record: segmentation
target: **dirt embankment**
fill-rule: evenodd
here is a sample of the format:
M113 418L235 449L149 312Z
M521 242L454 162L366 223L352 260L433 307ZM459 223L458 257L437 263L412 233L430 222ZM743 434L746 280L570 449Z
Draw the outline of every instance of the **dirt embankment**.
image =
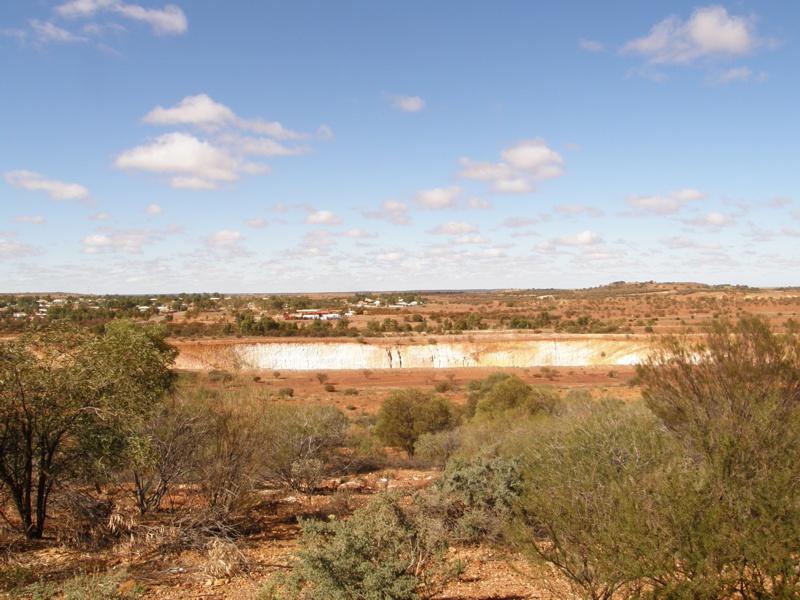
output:
M552 336L500 338L480 337L439 339L435 341L407 339L371 339L367 341L305 341L269 339L182 341L173 342L179 351L176 367L187 370L232 369L267 370L432 369L491 367L497 368L630 366L640 362L650 350L650 338L622 335L618 336L598 335L564 336Z

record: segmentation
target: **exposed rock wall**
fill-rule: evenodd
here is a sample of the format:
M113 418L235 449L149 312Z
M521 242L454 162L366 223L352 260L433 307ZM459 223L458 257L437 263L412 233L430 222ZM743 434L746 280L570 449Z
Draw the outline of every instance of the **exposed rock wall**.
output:
M530 340L468 341L441 341L436 344L393 343L386 341L299 342L294 341L178 343L179 354L176 367L190 370L203 370L215 368L238 368L260 370L317 370L370 369L490 367L578 366L634 365L647 355L649 341L639 339L580 336Z

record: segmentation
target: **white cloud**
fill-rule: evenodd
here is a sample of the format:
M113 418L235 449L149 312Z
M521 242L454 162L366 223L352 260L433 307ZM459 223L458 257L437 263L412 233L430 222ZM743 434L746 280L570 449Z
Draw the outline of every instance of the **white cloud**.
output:
M74 34L49 22L42 22L32 18L29 22L35 42L40 43L79 43L88 42L89 38Z
M473 197L467 201L467 205L469 208L481 210L491 209L493 205L491 202L481 199Z
M163 213L162 207L156 204L149 204L144 210L145 214L155 215L159 215Z
M522 178L515 179L505 179L497 180L492 183L491 190L498 193L519 194L532 192L534 189L533 185L527 180Z
M117 230L109 228L103 228L100 233L84 237L80 242L84 246L83 253L88 254L118 253L133 254L141 254L143 244L152 243L162 240L167 233L174 233L174 230L161 231L146 229Z
M451 242L455 244L484 244L489 241L483 236L479 234L471 234L469 235L463 235L457 236L451 239Z
M396 225L407 225L409 221L407 213L409 208L408 205L393 199L388 199L381 204L379 211L365 211L362 213L365 218L372 219L379 219L388 221Z
M90 216L89 219L95 221L99 221L106 220L110 218L110 215L107 213L100 212L102 213L96 213Z
M539 179L558 177L563 175L563 159L560 154L549 148L541 137L531 140L523 140L501 152L501 158L519 170L529 172L532 177Z
M771 208L780 208L794 204L793 200L787 197L776 197L768 203Z
M325 230L313 230L305 235L299 246L288 251L288 255L295 258L328 256L331 248L336 245L332 232Z
M328 210L318 210L320 211L315 211L306 216L304 222L308 224L336 225L341 223L342 219L333 212Z
M364 239L377 237L377 234L371 234L367 231L360 229L356 228L345 231L343 235L349 238L360 239Z
M203 128L217 128L225 124L236 120L236 116L230 108L214 101L207 94L199 94L195 96L187 96L177 105L171 108L166 108L158 106L145 115L142 119L143 123L158 125L192 125Z
M44 217L36 215L38 216L21 216L14 218L14 222L28 224L43 224L47 221Z
M604 212L596 207L578 205L574 204L567 204L565 205L561 205L554 207L554 212L567 216L587 215L593 218L598 218L604 216Z
M555 245L578 246L588 246L600 244L604 241L599 234L587 230L574 235L566 235L560 236L550 241Z
M268 223L265 219L261 218L246 218L245 223L250 227L258 229L258 228L262 228L267 227Z
M428 233L440 235L462 235L477 232L477 228L469 223L450 221L431 229Z
M698 190L690 189L681 190L670 192L667 197L656 195L633 195L626 198L625 200L628 204L642 213L648 213L664 215L677 213L683 204L693 201L699 201L708 198L708 195Z
M503 221L503 226L511 228L518 228L531 226L537 223L537 219L528 217L509 217Z
M280 122L271 122L258 118L249 120L238 117L230 108L213 100L206 93L185 97L177 105L170 107L157 106L142 118L143 123L159 126L179 126L193 128L203 132L206 137L201 139L190 133L174 132L164 134L145 144L124 152L117 157L114 166L121 169L138 170L170 175L168 181L171 187L178 189L209 190L220 189L220 182L236 182L241 174L261 174L271 172L270 167L264 163L247 161L248 157L267 157L294 156L312 152L311 148L296 141L311 136L286 129ZM244 136L243 131L266 137Z
M718 249L722 246L715 242L700 242L681 236L676 236L669 238L660 238L658 241L669 249Z
M414 195L415 202L423 208L433 210L438 210L453 207L456 200L462 192L462 188L455 186L444 188L437 188L421 191Z
M732 217L718 212L710 212L705 215L690 219L683 220L683 222L689 225L708 228L714 230L735 224L736 220Z
M0 259L13 259L26 257L36 255L40 253L40 249L30 245L25 244L16 239L16 234L9 232L0 232Z
M204 240L206 246L210 248L228 250L237 247L245 238L239 231L221 230L211 234Z
M238 180L240 173L252 174L266 171L267 166L242 161L226 150L188 134L176 132L165 134L156 138L146 145L136 147L120 154L112 165L123 170L137 170L169 175L171 187L179 189L218 189L219 182L232 182Z
M644 56L649 64L691 64L700 58L716 59L747 55L759 44L754 26L755 17L731 16L724 7L716 5L695 9L688 21L683 21L676 15L670 16L653 27L648 35L631 41L625 44L622 49L622 54L632 54Z
M49 195L52 200L68 200L87 201L91 199L88 189L81 185L72 183L66 183L58 180L46 179L43 175L25 170L16 170L4 174L5 181L14 188L30 191L43 191Z
M421 98L417 96L392 96L392 107L404 112L421 112L425 107L425 101Z
M752 71L747 67L738 67L726 71L713 78L713 83L726 84L736 82L746 82L750 80L752 76Z
M577 45L582 49L591 52L596 53L605 51L605 45L598 41L594 40L580 39Z
M55 8L56 13L65 18L73 19L82 18L91 18L100 13L112 13L133 20L147 23L157 35L173 35L185 33L188 28L186 16L179 7L169 4L160 9L154 9L146 8L136 4L127 4L119 0L71 0L60 5Z
M253 138L248 136L228 135L220 136L219 140L229 145L238 152L244 154L249 154L268 157L285 156L294 156L304 154L311 152L311 148L302 145L290 147L279 143L273 139L265 138Z
M491 188L493 192L515 194L528 193L535 190L534 182L564 176L564 161L560 154L548 147L545 141L540 138L521 140L515 144L501 151L502 162L479 161L475 162L465 157L458 160L463 167L456 177L492 183Z
M326 141L330 141L334 139L334 134L329 126L323 124L318 127L317 132L317 137L322 140Z

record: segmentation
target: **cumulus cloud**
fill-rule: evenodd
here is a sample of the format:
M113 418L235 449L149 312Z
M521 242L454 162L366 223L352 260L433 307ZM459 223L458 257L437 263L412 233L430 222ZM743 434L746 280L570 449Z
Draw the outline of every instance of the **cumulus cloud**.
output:
M28 224L44 224L47 220L42 216L37 216L19 216L14 218L14 222Z
M695 8L688 20L682 20L678 15L671 15L653 27L648 35L627 42L621 49L621 54L642 56L649 68L660 65L692 65L701 60L707 65L720 60L728 60L751 54L762 42L759 38L755 28L756 16L730 15L725 7L717 5ZM746 80L751 75L741 67L728 72L729 81ZM658 79L664 76L645 70L642 74L647 74ZM724 75L719 82L725 82Z
M588 230L576 234L560 236L550 241L555 245L578 246L583 246L596 245L602 243L603 241L602 237L598 234Z
M143 245L157 242L163 240L168 234L177 233L178 229L173 226L166 230L153 230L145 228L124 230L109 228L102 228L99 233L84 237L80 242L84 247L81 253L88 254L121 253L128 254L141 254Z
M581 215L585 215L594 218L602 217L605 213L601 210L595 207L572 204L567 204L565 205L561 205L554 207L554 212L555 212L564 216L572 217Z
M330 249L336 245L332 232L325 230L314 230L307 233L297 247L288 251L288 255L295 258L314 257L326 256L330 253Z
M669 192L668 196L652 195L631 195L624 200L640 214L645 213L664 215L673 214L677 213L682 206L687 203L693 201L699 201L708 198L708 195L698 190L690 189Z
M108 213L100 212L101 213L96 213L90 216L89 219L95 221L99 221L106 220L110 218L110 216Z
M365 211L362 213L365 218L385 220L396 225L407 225L409 222L408 211L409 207L408 205L393 199L389 199L381 203L379 211Z
M30 191L43 191L49 195L51 199L59 201L65 200L88 201L92 198L88 189L81 185L73 183L68 183L53 179L47 179L43 175L33 172L25 170L17 170L8 172L4 174L5 181L14 188Z
M239 231L221 230L211 234L205 238L205 245L210 248L219 249L229 249L238 245L246 239Z
M350 229L344 232L344 236L349 238L360 239L364 239L377 237L377 234L372 234L362 229L354 228L355 229Z
M491 190L498 193L519 194L535 191L535 182L564 176L564 161L560 154L548 147L545 141L539 138L529 140L521 140L515 144L501 151L501 162L473 161L465 157L458 160L463 167L456 177L491 183Z
M128 19L148 24L156 35L174 35L186 33L188 27L186 16L179 7L169 4L160 9L146 8L139 5L126 3L121 0L71 0L58 6L54 10L59 16L69 19L92 18L101 13L116 15Z
M436 188L429 190L419 191L414 197L415 201L420 207L431 210L438 210L453 207L457 199L463 191L461 187L454 186L443 188Z
M238 180L240 173L256 174L266 172L269 168L265 165L243 161L225 149L186 133L176 132L162 135L146 144L124 152L117 157L113 164L115 168L133 171L137 170L169 175L170 186L176 189L217 190L221 182L233 182Z
M698 242L689 238L681 236L676 236L669 238L660 238L658 241L669 249L720 249L720 244L713 242Z
M314 211L307 215L304 222L308 224L336 225L341 223L342 219L333 212L328 210L317 210L319 211Z
M113 165L120 169L145 171L165 175L170 186L178 189L211 190L220 189L222 183L236 182L242 174L261 174L271 172L270 167L264 163L248 161L248 157L283 157L310 153L312 149L298 140L310 139L311 135L286 129L281 123L268 121L260 118L246 119L237 116L232 109L211 99L206 93L186 97L177 104L170 107L156 106L141 119L143 123L156 126L170 126L194 129L203 134L202 138L192 133L178 131L164 134L119 155Z
M155 215L159 215L163 213L162 207L156 204L150 204L142 211L146 214Z
M421 98L417 96L394 96L391 98L392 102L392 107L403 112L421 112L425 107L425 101Z
M261 218L245 218L245 222L249 227L257 229L267 227L268 223L265 219Z
M737 223L733 217L717 212L710 212L705 215L700 216L690 219L685 219L682 221L688 225L707 228L714 230L717 230Z
M489 201L478 198L472 197L467 202L467 206L473 209L484 210L491 209L493 205Z
M439 235L462 235L476 232L477 228L469 223L450 221L440 225L430 230L429 233Z
M14 259L37 255L41 252L38 248L24 243L16 239L16 234L11 232L0 232L0 259Z
M532 226L538 222L537 219L529 217L508 217L503 222L503 226L510 228L519 228Z
M186 97L174 107L168 108L158 106L145 115L142 119L142 123L158 125L193 125L198 127L215 129L220 127L226 123L235 121L236 117L231 109L214 101L206 94L200 94Z

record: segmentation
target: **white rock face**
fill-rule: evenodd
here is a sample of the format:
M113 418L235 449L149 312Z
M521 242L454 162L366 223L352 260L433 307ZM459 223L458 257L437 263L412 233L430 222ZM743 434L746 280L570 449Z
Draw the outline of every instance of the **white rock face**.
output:
M564 367L630 365L636 364L648 354L649 341L636 339L581 336L582 337L526 340L517 340L396 344L377 341L368 343L347 342L294 342L269 341L261 343L179 344L178 368L197 370L216 368L238 368L258 370L326 370L427 368L446 369L464 367L515 367L560 366Z

